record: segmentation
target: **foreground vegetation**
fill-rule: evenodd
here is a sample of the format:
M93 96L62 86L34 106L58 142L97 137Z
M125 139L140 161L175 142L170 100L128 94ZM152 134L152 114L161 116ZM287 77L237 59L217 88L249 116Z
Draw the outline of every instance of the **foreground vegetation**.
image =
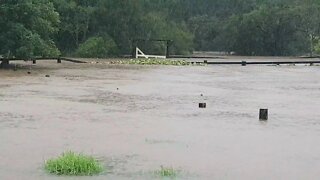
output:
M139 0L49 0L32 0L10 1L6 0L0 3L0 56L7 57L30 57L39 56L76 55L82 57L103 57L116 56L120 54L131 54L133 46L137 45L148 54L165 54L165 42L153 43L145 41L132 45L132 40L137 38L150 39L168 39L173 40L171 54L186 54L196 50L234 52L243 55L302 55L308 53L320 52L320 0L314 0L173 0L161 1Z
M93 157L75 153L70 151L71 152L66 152L61 155L60 157L46 161L45 166L46 171L52 174L58 175L77 176L89 176L101 173L103 169L102 165L96 160Z

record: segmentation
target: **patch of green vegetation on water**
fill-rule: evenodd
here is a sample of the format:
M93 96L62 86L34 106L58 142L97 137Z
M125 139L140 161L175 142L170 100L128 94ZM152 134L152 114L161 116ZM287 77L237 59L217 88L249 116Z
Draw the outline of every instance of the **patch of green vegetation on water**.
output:
M53 174L57 175L76 176L90 176L98 174L102 172L103 170L103 166L96 160L93 157L81 154L78 154L70 151L62 154L62 155L55 159L51 159L46 161L45 164L45 170L50 173Z
M161 168L160 169L155 171L154 174L161 177L168 178L173 178L177 177L180 171L171 167L167 167L161 166Z
M191 65L191 62L190 62L183 60L177 60L159 59L131 59L129 60L123 60L111 61L110 64L127 64L144 65L165 65L182 66L186 66ZM203 63L199 63L196 65L203 65Z

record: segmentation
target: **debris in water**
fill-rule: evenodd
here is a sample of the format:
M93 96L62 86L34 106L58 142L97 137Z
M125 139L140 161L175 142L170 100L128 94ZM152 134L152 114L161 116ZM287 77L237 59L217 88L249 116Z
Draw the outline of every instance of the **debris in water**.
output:
M262 121L267 121L268 119L268 109L260 109L259 116L259 120Z
M206 108L206 103L199 103L199 108Z

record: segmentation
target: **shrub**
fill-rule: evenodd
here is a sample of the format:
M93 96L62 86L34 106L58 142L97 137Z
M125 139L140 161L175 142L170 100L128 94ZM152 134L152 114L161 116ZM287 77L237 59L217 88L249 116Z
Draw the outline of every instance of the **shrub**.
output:
M118 50L116 43L110 38L96 37L92 37L88 39L88 40L81 44L80 45L76 52L76 53L79 57L92 58L103 58L108 57L114 55L116 55Z
M79 176L89 176L101 173L103 169L99 162L92 157L81 154L77 154L73 152L69 151L64 153L59 157L55 159L51 159L45 162L45 168L49 173L57 175Z
M316 54L320 54L320 37L316 37L314 41L315 41L314 50Z

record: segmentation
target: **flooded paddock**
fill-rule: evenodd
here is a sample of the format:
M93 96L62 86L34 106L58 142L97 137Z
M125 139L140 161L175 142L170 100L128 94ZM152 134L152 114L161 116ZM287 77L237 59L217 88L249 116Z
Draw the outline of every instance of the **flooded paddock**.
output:
M132 65L110 66L99 64L82 64L39 62L37 66L16 71L0 70L0 179L157 179L152 172L163 166L173 167L182 171L176 179L239 179L243 180L256 179L262 180L279 179L318 179L320 175L320 66L250 66L242 67L237 65L176 67L172 66L136 66ZM99 176L78 178L52 176L43 171L43 165L45 160L56 156L67 150L71 150L95 156L105 165L107 171ZM269 108L269 121L259 122L259 108ZM198 102L207 102L207 109L198 109ZM32 72L29 76L26 71Z

